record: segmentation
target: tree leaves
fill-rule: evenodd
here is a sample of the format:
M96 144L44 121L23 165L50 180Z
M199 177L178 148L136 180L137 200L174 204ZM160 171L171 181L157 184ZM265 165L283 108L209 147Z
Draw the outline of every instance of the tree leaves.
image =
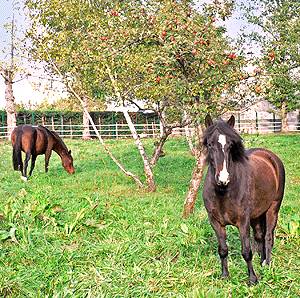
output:
M299 92L300 86L300 78L299 74L300 68L299 36L300 32L300 4L298 0L280 1L276 2L267 0L261 1L253 1L248 7L247 17L249 22L261 27L261 32L251 36L253 40L259 43L262 49L263 55L260 62L264 70L264 74L267 78L264 80L265 88L265 97L278 108L285 107L286 111L290 111L300 107L300 96ZM258 9L254 12L254 6Z
M29 34L33 44L31 51L33 55L47 62L51 56L64 74L70 76L81 92L91 97L98 93L110 96L114 94L114 87L106 72L107 67L111 68L118 89L121 93L124 101L128 96L132 99L141 97L149 108L155 108L160 101L167 102L166 108L172 106L177 108L179 113L183 108L192 109L197 114L207 110L207 104L212 109L222 110L224 105L219 99L225 88L236 85L239 81L240 66L242 58L238 57L223 34L225 28L218 28L213 17L194 9L190 1L177 2L173 0L144 2L136 1L111 1L107 7L107 1L85 2L76 4L69 0L62 3L54 0L48 1L27 0L27 5L31 13L32 27ZM199 105L190 104L191 99L196 96L200 98ZM227 52L232 54L234 58L223 62L228 56ZM209 100L202 95L209 94Z

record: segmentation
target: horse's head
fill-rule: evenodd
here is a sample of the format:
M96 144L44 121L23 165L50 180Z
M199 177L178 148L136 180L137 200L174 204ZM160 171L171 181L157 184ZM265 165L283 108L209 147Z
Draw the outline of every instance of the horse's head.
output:
M63 158L62 156L62 164L66 171L70 174L74 174L75 172L75 170L73 164L73 158L71 154L71 150L67 151L67 154L64 154Z
M244 149L241 138L236 132L233 128L235 123L235 119L232 115L229 120L226 122L222 120L219 120L213 123L212 118L208 115L205 120L206 130L204 133L203 145L207 148L208 156L208 161L211 167L214 172L215 181L218 186L225 187L229 184L232 174L232 169L234 161L241 161L245 157L244 153Z

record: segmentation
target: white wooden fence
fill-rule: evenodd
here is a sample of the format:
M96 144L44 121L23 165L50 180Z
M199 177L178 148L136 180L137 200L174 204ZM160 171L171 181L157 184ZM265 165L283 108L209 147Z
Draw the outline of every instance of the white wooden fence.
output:
M116 138L114 139L123 138L127 138L132 136L127 124L123 124L115 123L117 124L101 125L95 125L100 135L104 138ZM52 125L45 125L48 129L56 131L61 137L66 138L82 138L83 129L83 125L75 125L63 124L61 125L55 125L53 130ZM145 138L153 138L159 136L160 132L160 125L155 123L149 123L145 124L135 124L135 127L140 137ZM3 127L0 127L0 139L8 138L7 126ZM93 130L93 126L90 126L90 133L91 137L96 136Z
M246 120L237 121L235 127L238 132L243 133L255 134L258 133L276 133L281 132L282 123L280 119L264 119L259 121L255 120L252 121ZM99 134L104 138L111 138L115 139L132 137L127 124L123 124L115 123L117 124L101 125L96 125ZM62 138L82 138L83 127L82 125L60 124L56 124L53 129L53 125L44 125L51 130L55 130ZM134 124L137 131L142 138L154 138L160 136L160 124L154 123L148 123L144 124ZM289 132L300 132L300 123L288 123ZM173 130L172 136L176 136L185 135L185 128L177 128ZM0 127L0 139L8 138L7 127ZM92 137L95 136L92 126L90 126L90 133ZM192 132L192 134L194 129L190 128Z

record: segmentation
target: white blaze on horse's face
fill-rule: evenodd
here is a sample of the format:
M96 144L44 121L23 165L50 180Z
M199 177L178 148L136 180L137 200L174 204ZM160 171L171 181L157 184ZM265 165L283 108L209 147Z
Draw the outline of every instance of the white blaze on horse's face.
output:
M224 155L223 167L219 174L219 181L225 185L227 185L229 182L229 174L227 170L227 168L225 154L226 136L221 134L220 133L218 140L219 143L221 144Z

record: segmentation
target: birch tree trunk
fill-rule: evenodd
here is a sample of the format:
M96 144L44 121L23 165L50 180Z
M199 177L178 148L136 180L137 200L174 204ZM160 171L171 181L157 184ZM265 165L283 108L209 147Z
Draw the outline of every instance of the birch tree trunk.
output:
M195 150L192 139L192 134L189 126L187 125L184 127L185 131L185 135L190 151L193 156L195 156ZM187 123L189 121L189 117L187 112L185 110L184 113L184 119Z
M84 112L83 115L83 129L82 138L83 140L87 140L91 139L90 131L89 126L90 123L88 115ZM83 104L83 108L84 110L88 110L88 99L85 95L82 100Z
M13 92L13 85L12 72L9 70L5 70L4 74L5 84L5 99L6 105L5 107L7 115L7 133L10 140L11 133L12 131L16 126L16 117L15 98Z
M122 111L127 123L132 135L139 152L142 158L144 166L144 171L146 178L147 185L148 191L153 192L157 189L155 184L153 172L144 147L132 121L127 109L123 105L123 107ZM107 72L109 76L117 98L119 102L122 102L123 100L122 96L118 87L116 79L111 70L109 66L107 64Z
M154 192L156 189L153 172L144 147L138 134L135 128L127 109L124 106L123 111L123 113L136 145L142 158L144 166L144 172L146 177L147 185L149 191Z
M74 89L70 83L66 78L61 72L49 54L46 52L47 55L53 68L57 73L63 80L69 92L75 96L81 104L84 112L88 118L99 141L100 143L103 147L106 152L114 162L124 174L132 178L136 183L139 187L143 187L143 184L139 178L135 175L129 171L127 171L120 161L117 160L117 159L112 153L106 145L103 139L99 133L94 122L87 109L85 108L84 103L81 97Z
M203 173L206 161L206 156L202 143L202 130L200 125L199 124L196 128L197 145L194 149L196 159L196 163L194 168L193 171L192 176L184 205L183 216L185 218L186 218L194 211L194 207L197 197L202 179L203 175Z

